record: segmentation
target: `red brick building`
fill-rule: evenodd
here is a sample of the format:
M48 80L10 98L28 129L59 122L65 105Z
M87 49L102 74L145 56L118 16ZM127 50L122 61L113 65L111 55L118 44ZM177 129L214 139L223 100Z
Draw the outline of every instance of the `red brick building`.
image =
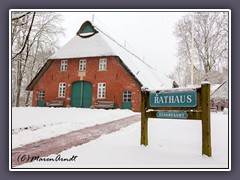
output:
M94 105L97 101L103 100L110 101L114 101L116 108L126 108L135 111L140 111L140 105L141 97L140 92L142 86L152 89L170 88L174 85L172 80L162 75L157 71L115 41L88 21L85 21L75 36L65 45L54 54L49 59L27 87L27 90L33 91L32 106L45 106L46 102L58 100L64 100L64 107L79 107L88 108Z

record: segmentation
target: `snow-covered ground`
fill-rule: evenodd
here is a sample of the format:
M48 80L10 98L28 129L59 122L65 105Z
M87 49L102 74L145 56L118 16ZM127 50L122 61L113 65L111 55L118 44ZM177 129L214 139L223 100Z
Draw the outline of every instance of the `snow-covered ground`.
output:
M68 108L51 108L29 107L21 107L17 108L12 108L12 148L19 147L30 143L68 133L69 132L98 124L100 124L137 114L129 110L122 110L118 109L114 110L92 109Z
M201 121L187 120L149 119L149 145L145 147L140 145L140 122L133 124L114 133L102 136L94 141L78 146L62 152L57 157L68 158L76 156L75 161L62 162L60 161L36 161L17 166L23 168L228 168L228 115L218 111L218 113L211 113L212 149L212 157L203 156L201 149ZM67 109L58 110L52 109L60 114L47 118L50 113L51 109L39 108L13 108L13 128L24 127L33 123L27 123L26 117L29 113L36 116L36 121L44 121L44 124L56 123L52 118L59 119L59 125L49 126L41 129L50 128L53 132L62 124L67 125L66 118L75 124L79 117L84 120L83 124L91 119L99 119L99 121L104 122L104 118L109 119L118 119L118 117L128 116L134 114L130 111L121 110L111 111L83 109L76 109L74 113L67 113ZM13 141L19 140L25 136L13 135ZM58 155L54 154L46 158L51 158L55 159ZM34 131L30 131L31 135L33 139ZM76 114L79 110L83 115ZM46 134L47 130L40 133ZM41 119L43 115L47 119ZM26 125L20 122L26 122ZM62 123L60 119L64 120ZM39 125L37 122L35 125ZM40 129L36 131L42 131ZM16 122L18 119L19 123Z

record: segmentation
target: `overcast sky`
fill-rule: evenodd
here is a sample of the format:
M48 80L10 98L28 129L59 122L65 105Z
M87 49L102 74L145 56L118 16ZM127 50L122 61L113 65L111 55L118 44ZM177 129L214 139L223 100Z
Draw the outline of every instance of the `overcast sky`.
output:
M173 72L174 68L177 64L178 60L176 56L177 51L176 50L177 47L176 40L173 34L174 26L177 21L186 13L184 12L157 12L62 12L64 20L62 24L65 29L66 36L60 39L60 45L62 46L68 42L71 38L75 36L83 22L87 20L91 21L94 13L94 19L92 23L108 34L116 40L123 45L126 41L126 47L132 51L138 56L155 68L160 69L158 70L167 75Z

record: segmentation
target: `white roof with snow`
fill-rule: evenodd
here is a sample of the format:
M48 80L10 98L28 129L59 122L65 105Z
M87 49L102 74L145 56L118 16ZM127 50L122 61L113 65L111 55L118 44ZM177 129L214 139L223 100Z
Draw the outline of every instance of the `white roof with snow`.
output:
M228 100L228 80L224 81L218 88L217 87L215 91L211 93L211 99L215 100L216 101L224 100Z
M132 73L141 83L145 87L152 89L172 88L173 84L173 80L170 79L151 67L145 62L140 59L118 43L95 27L99 32L89 37L82 37L78 35L74 36L71 40L56 52L56 53L52 55L50 59L57 59L80 58L93 57L104 56L118 56L129 69Z

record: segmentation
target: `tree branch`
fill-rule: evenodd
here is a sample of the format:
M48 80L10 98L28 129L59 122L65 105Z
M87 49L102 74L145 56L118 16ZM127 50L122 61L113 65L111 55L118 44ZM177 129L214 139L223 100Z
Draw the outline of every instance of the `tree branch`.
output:
M12 15L12 21L14 21L22 18L28 14L32 13L31 12L28 12L24 13L20 15L17 16L17 15L13 17Z
M31 23L29 28L28 33L25 40L23 45L21 49L20 48L19 52L18 52L11 58L13 59L17 57L18 55L22 53L25 48L30 35L34 20L34 19L36 12L34 12L33 15Z

